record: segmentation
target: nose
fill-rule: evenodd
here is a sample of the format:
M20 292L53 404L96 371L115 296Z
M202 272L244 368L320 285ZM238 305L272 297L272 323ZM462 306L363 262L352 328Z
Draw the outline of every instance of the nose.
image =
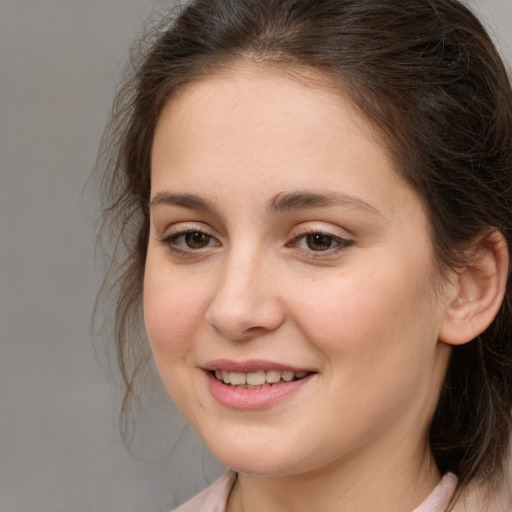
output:
M206 313L206 321L218 332L227 338L234 340L246 340L263 335L276 329L285 321L285 310L279 295L278 284L271 263L265 264L264 260L255 256L249 257L240 255L240 257L232 256L226 263L219 276L216 288Z

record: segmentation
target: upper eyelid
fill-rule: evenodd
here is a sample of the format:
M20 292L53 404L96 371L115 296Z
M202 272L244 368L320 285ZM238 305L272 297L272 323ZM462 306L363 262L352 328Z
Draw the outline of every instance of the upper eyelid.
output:
M172 233L167 234L162 237L162 241L174 240L185 235L193 233L202 233L212 239L217 240L217 238L209 233L205 232L204 230L192 229L188 229L186 230L182 230Z
M338 226L334 226L329 223L329 227L325 227L322 225L318 225L318 223L304 223L300 225L295 227L294 230L296 233L294 238L310 234L319 233L341 239L351 240L356 238L355 235L345 228Z
M206 224L201 222L191 221L189 222L185 221L181 222L173 223L161 230L161 234L160 238L167 238L176 235L184 234L193 231L203 232L208 235L217 238L216 231Z

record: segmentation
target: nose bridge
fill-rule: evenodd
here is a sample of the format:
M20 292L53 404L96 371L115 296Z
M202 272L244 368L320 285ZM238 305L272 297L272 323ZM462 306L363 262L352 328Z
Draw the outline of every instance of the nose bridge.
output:
M218 278L218 283L207 312L207 320L214 328L225 336L232 339L243 339L272 330L278 327L283 319L283 311L276 292L275 284L272 279L272 267L269 261L269 257L263 251L247 246L242 246L229 252Z

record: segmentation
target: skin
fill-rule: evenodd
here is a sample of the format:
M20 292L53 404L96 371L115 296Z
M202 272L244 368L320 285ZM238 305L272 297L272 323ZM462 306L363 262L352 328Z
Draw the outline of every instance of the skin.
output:
M451 348L439 338L457 291L453 282L441 282L434 267L427 217L418 196L398 176L386 151L369 125L344 96L270 68L240 64L189 86L164 109L156 129L152 155L151 223L144 283L144 307L146 326L157 367L168 392L212 452L225 464L240 473L227 510L262 511L294 510L410 512L427 497L440 478L427 443L427 426L436 404ZM240 362L259 358L316 372L295 394L267 408L246 411L223 406L210 394L204 365L219 358ZM301 192L337 198L329 203L276 205L280 197ZM327 251L307 243L309 233L323 233ZM189 230L206 234L200 247L187 245Z

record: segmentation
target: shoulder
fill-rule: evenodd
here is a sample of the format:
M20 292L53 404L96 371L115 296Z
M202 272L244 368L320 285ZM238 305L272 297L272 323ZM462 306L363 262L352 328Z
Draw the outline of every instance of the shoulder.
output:
M512 503L506 482L501 488L490 488L486 486L475 484L468 486L458 499L451 512L512 512ZM412 512L440 512L445 511L456 489L458 480L456 476L451 473L447 473L426 500Z
M224 512L229 494L236 478L236 473L232 471L228 471L219 479L210 486L182 505L170 512Z

